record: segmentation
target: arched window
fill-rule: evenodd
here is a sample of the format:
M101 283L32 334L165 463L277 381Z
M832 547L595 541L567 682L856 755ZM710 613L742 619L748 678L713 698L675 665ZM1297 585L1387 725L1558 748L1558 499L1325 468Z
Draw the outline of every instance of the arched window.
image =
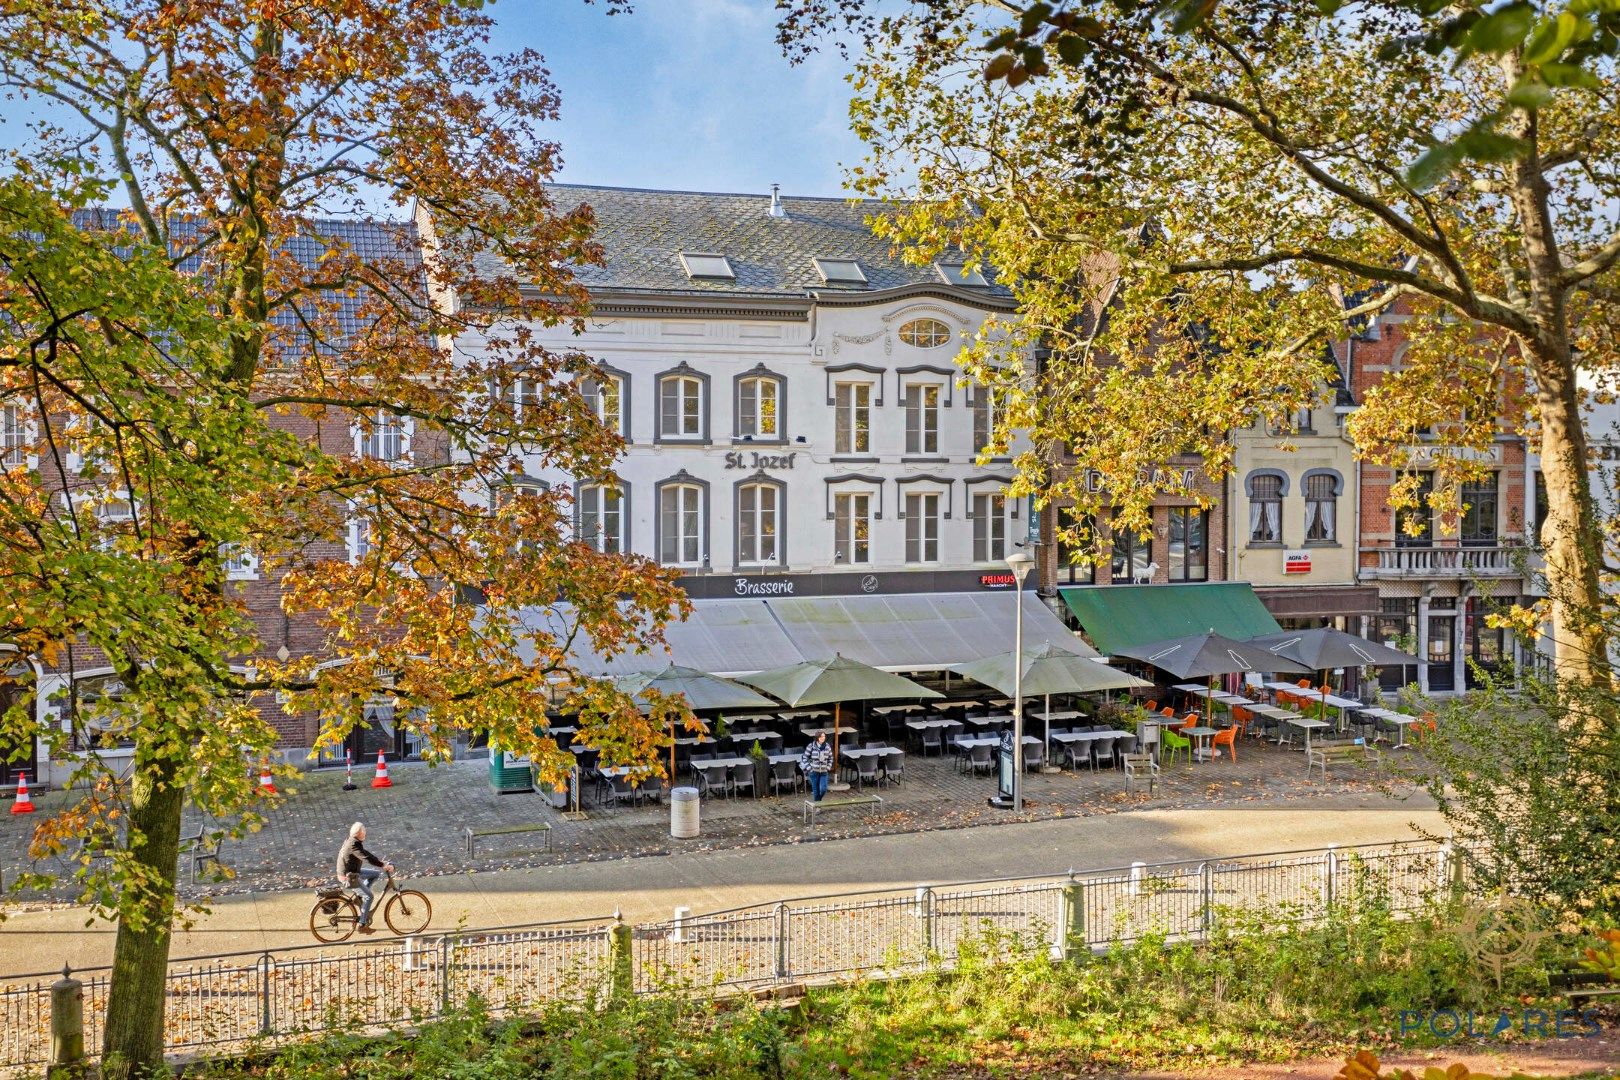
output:
M705 513L706 485L683 472L679 478L660 484L658 491L658 550L660 563L673 566L700 566L705 560Z
M626 436L624 382L622 376L603 370L581 382L581 391L588 404L601 423L613 433Z
M783 492L781 483L760 479L753 479L737 485L736 504L736 563L740 566L773 566L781 564L783 553L782 542Z
M1307 543L1334 543L1337 539L1337 499L1340 493L1341 482L1339 476L1334 472L1322 470L1307 473L1302 479L1302 490L1305 502L1305 539Z
M578 521L577 535L582 542L598 551L608 554L620 554L626 550L625 533L624 492L618 488L602 484L590 484L579 487L576 498Z
M1248 479L1248 492L1250 504L1249 525L1249 541L1250 545L1263 544L1276 544L1282 542L1281 523L1282 498L1285 490L1284 477L1276 472L1254 473Z
M761 365L738 377L736 381L735 407L736 423L735 435L753 440L782 441L784 437L782 409L783 405L783 385L780 377L768 371Z
M707 390L707 377L689 366L684 364L659 376L656 440L661 441L705 441L709 436Z
M953 336L949 327L943 321L932 318L917 318L900 325L898 335L902 343L919 348L935 348L949 343Z

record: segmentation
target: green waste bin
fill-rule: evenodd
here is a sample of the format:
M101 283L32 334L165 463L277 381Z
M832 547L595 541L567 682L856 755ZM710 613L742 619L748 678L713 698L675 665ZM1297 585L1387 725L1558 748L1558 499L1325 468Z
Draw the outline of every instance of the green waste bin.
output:
M499 794L534 791L529 758L504 751L492 743L489 748L489 781L492 792Z

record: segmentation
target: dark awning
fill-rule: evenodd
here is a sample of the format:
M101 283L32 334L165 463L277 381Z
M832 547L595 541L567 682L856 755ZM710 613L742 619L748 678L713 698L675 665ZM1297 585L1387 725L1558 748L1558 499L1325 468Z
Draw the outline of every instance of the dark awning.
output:
M1108 586L1061 588L1059 593L1099 650L1110 655L1148 643L1213 631L1239 641L1280 630L1279 624L1263 606L1248 582L1218 582L1176 585Z

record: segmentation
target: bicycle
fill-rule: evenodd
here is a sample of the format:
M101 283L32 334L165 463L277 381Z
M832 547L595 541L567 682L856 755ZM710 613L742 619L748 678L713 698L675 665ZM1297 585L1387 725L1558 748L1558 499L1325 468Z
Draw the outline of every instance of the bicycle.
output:
M345 940L354 934L359 924L360 913L359 900L354 889L347 887L318 888L316 901L311 910L309 925L314 938L324 943L337 943ZM385 884L376 896L372 911L381 910L386 925L398 936L409 936L421 933L431 920L431 903L422 892L412 889L403 889L392 873L384 873Z

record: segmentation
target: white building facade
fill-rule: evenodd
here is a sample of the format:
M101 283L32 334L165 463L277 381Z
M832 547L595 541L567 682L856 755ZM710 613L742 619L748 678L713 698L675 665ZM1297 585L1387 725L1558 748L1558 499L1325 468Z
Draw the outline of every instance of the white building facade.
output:
M886 209L877 203L557 186L558 207L589 203L607 264L582 270L594 311L582 336L563 328L536 328L559 349L581 350L599 363L600 377L585 386L599 413L626 441L614 480L568 476L534 465L533 479L574 489L577 535L603 549L639 553L682 571L682 584L693 597L816 596L958 591L1012 587L1003 559L1030 535L1027 505L1006 495L1019 445L981 466L977 461L994 425L994 402L982 387L966 385L956 357L988 318L1013 311L1009 293L955 263L906 267L870 229L867 218Z

